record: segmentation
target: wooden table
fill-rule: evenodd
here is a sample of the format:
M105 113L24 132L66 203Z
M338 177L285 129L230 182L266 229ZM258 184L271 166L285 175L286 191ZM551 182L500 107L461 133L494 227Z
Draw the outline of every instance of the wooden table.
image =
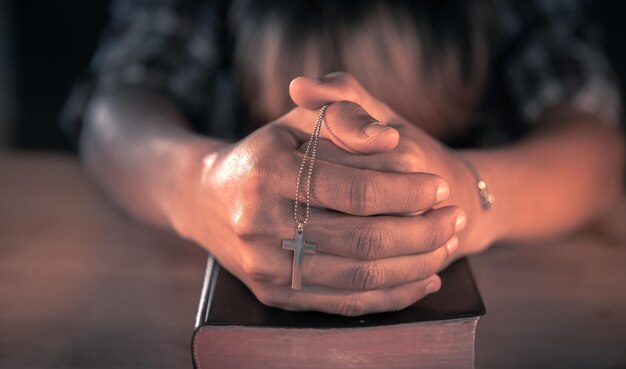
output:
M0 152L0 368L191 368L189 344L201 285L206 254L201 249L170 234L139 224L110 203L81 170L76 158L60 154ZM567 238L530 245L497 246L471 260L488 312L477 327L476 368L626 368L626 202L621 202L610 215L586 231Z

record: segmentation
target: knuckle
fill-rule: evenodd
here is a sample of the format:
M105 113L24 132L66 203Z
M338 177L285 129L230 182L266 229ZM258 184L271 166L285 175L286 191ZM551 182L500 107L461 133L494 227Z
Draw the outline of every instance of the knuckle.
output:
M382 228L374 225L369 225L359 229L356 237L350 237L354 240L351 247L352 255L360 259L371 260L385 256L386 246L386 239L388 238Z
M395 156L392 160L391 166L394 171L407 173L416 172L420 171L420 165L418 165L418 161L415 156L411 153L407 152L403 152Z
M355 215L372 215L375 209L376 204L378 204L380 199L380 192L375 182L363 177L356 177L351 180L350 187L350 197L349 195L350 207Z
M338 304L337 310L338 314L346 316L358 316L367 313L367 307L364 301L358 296L350 296L343 301Z
M244 196L237 196L232 201L228 223L233 233L239 240L244 241L254 242L264 238L269 234L276 231L277 224L268 215L268 211L279 215L287 214L287 210L284 206L278 205L271 206L266 193L264 196L247 194Z
M260 231L260 228L258 220L258 213L256 210L252 210L250 206L243 207L238 211L231 213L231 226L234 233L240 240L249 240L258 235Z
M250 173L245 175L237 184L233 183L231 186L232 191L235 192L234 202L243 206L241 210L246 212L253 213L255 208L258 206L262 198L263 186L260 181L260 177Z
M239 182L247 183L248 181L256 179L262 176L272 162L267 159L263 160L263 158L245 151L245 148L238 148L225 159L221 164L228 172L230 174L229 179ZM262 150L263 145L250 143L247 147L251 145L256 147ZM256 138L257 142L260 138Z
M256 256L253 252L249 251L243 259L241 267L246 276L251 280L256 282L260 282L264 283L273 281L274 279L271 272L264 263L258 261L263 259Z
M272 293L266 289L261 287L254 290L253 292L256 298L262 303L267 306L283 308L285 306L275 293Z
M386 283L388 274L382 264L375 262L366 262L358 264L353 270L351 277L351 283L353 287L363 290L369 290L378 288L382 286Z
M293 311L301 310L298 303L297 294L291 291L279 291L265 288L261 288L258 292L259 293L255 292L255 295L259 301L268 306Z
M424 150L422 146L412 142L410 146L410 151L412 158L416 165L419 171L423 171L425 168L426 159Z
M240 239L245 239L251 236L254 232L254 227L253 223L250 218L242 216L233 217L232 222L232 229L236 236Z
M427 172L425 164L426 163L423 150L421 146L412 141L402 139L395 153L391 158L393 167L398 171L403 172Z
M262 186L263 180L268 172L270 163L264 160L256 161L247 161L247 168L241 168L237 169L246 174L243 177L243 183L248 191L255 193L259 193Z

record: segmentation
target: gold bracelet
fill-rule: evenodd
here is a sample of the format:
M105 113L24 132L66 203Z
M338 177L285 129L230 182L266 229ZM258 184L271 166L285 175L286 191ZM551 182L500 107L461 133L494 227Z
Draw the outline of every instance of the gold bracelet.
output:
M492 207L495 200L495 196L489 192L486 182L480 177L477 171L473 165L467 160L461 156L457 155L458 158L463 162L470 172L474 178L477 187L481 205L484 210L488 210Z

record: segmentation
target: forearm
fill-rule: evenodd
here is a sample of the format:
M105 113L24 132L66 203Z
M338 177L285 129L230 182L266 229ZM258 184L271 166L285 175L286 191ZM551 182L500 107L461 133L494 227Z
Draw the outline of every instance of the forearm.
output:
M501 239L523 239L553 236L576 227L606 209L623 192L624 164L624 144L620 133L596 121L594 117L563 109L554 110L543 118L547 121L540 123L545 127L516 145L495 150L469 151L460 154L474 164L496 198L493 208L479 213L483 231L491 234L491 241Z
M190 131L183 116L170 101L157 95L137 90L118 90L97 95L89 107L80 141L80 150L82 161L87 169L106 191L110 193L123 207L140 219L165 227L172 227L172 215L178 202L184 202L181 197L185 195L181 181L189 181L190 165L199 163L204 155L224 144L216 140L201 138Z

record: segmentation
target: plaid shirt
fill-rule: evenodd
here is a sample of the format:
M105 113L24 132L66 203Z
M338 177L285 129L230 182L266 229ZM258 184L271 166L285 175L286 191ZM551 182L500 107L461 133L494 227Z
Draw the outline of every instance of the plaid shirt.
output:
M199 131L227 138L238 138L243 132L236 130L242 103L235 82L224 15L227 5L216 6L210 1L188 0L116 0L112 5L112 21L92 62L87 83L79 84L66 107L64 125L76 133L91 93L97 88L133 85L156 90L171 97L189 117ZM598 46L598 34L584 19L584 3L571 0L529 1L499 1L498 12L499 36L494 55L491 81L486 100L496 102L500 108L488 103L482 109L490 111L480 116L487 117L475 139L478 143L510 141L512 132L521 132L534 124L545 109L556 104L569 104L582 111L597 115L607 122L617 123L620 111L620 97L607 61ZM506 96L508 109L506 113L502 109L501 96Z

